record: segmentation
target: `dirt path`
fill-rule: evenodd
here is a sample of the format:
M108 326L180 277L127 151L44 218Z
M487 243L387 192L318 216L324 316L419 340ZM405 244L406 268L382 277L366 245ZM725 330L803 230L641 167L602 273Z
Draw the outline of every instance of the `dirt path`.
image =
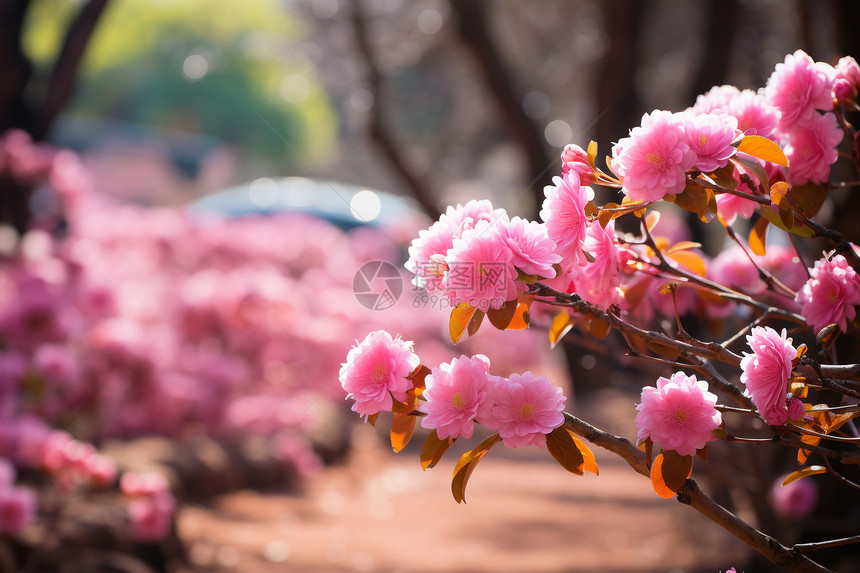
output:
M391 454L372 429L363 426L358 432L354 452L345 464L331 468L310 481L303 492L294 495L239 492L222 497L209 507L184 507L179 520L179 531L187 545L192 567L182 571L301 572L459 573L550 572L717 572L745 562L746 549L724 531L672 500L661 500L653 494L649 483L611 456L596 451L600 475L573 476L550 461L547 452L495 448L481 463L470 479L465 506L456 504L450 493L450 478L455 456L422 473L415 453Z

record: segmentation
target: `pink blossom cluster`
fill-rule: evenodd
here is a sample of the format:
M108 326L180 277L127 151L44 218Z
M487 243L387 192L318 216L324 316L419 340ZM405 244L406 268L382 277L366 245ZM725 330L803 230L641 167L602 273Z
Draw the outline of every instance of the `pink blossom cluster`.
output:
M563 411L565 400L561 389L542 376L536 376L529 371L506 378L489 374L490 362L485 356L477 355L472 357L462 356L432 369L432 374L426 378L427 387L423 394L425 401L419 409L427 415L421 421L423 428L435 429L440 439L472 436L475 422L498 432L506 446L512 448L533 445L545 448L545 435L563 424Z
M695 169L705 172L710 172L725 166L736 151L732 144L743 134L737 127L737 118L723 113L699 112L691 110L674 114L661 109L643 116L641 125L632 129L628 137L623 138L613 146L611 167L623 180L623 190L631 199L649 202L658 201L668 194L674 195L685 191L687 172Z
M710 441L714 439L712 431L721 425L722 414L715 407L718 396L708 391L708 382L699 380L694 376L688 376L681 372L676 372L669 378L659 377L655 387L647 386L643 388L640 402L636 408L638 412L635 423L638 428L638 436L641 441L649 438L665 450L674 450L680 455L694 455Z
M0 533L16 535L36 519L37 509L36 495L28 488L14 485L16 474L15 467L6 459L0 457Z
M485 355L464 356L434 367L425 379L425 388L420 392L421 402L416 409L423 414L421 423L424 428L434 429L440 439L472 438L476 422L498 432L505 445L510 448L532 445L545 447L545 435L563 424L564 395L561 389L542 376L536 376L529 371L504 377L489 374L490 361ZM354 400L353 410L365 416L393 409L394 401L407 402L407 394L415 387L410 376L418 365L418 358L411 350L411 344L394 337L385 331L370 332L365 339L353 347L342 366L340 379L348 399Z
M162 540L171 532L176 501L170 490L168 480L161 474L151 472L143 473L127 472L122 475L120 482L120 489L123 494L132 498L128 506L128 513L131 537L135 540L142 543L154 543Z
M799 520L808 516L814 510L819 498L819 488L815 481L808 479L795 480L783 486L783 483L787 475L781 475L773 484L768 494L768 500L777 515L782 518Z
M838 324L842 332L847 332L848 321L853 321L856 315L856 305L860 304L860 277L842 254L829 258L825 257L816 261L810 272L810 278L797 293L796 302L802 306L801 312L816 333L829 324Z
M790 419L800 419L803 415L804 409L802 403L788 394L788 385L793 367L792 363L797 357L797 351L784 329L780 333L769 327L754 327L746 339L752 353L745 353L740 365L742 370L741 381L760 414L769 425L781 425Z
M451 207L428 229L422 230L409 248L409 258L405 266L414 276L413 282L417 287L445 294L451 307L464 303L483 310L498 309L506 302L517 298L516 280L519 273L552 278L556 273L553 266L561 261L554 242L549 236L545 225L515 217L511 220L503 209L495 209L489 201L471 200L464 206Z

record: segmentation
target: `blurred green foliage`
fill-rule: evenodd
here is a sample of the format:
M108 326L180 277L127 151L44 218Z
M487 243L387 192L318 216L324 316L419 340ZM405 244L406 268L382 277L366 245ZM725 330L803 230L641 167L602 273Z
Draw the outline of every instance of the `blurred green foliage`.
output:
M301 159L312 158L329 150L336 135L336 117L324 91L319 87L312 64L294 50L302 30L295 19L276 0L111 0L88 46L74 97L66 111L74 114L123 120L211 135L248 153L296 165ZM64 32L81 5L74 0L35 0L29 12L23 48L43 73L49 69L61 44Z

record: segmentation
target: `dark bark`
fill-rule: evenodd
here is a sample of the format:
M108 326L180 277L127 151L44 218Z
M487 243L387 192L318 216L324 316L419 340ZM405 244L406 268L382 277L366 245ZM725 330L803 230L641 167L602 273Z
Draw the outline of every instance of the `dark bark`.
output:
M548 153L541 130L525 113L521 105L522 99L515 86L514 80L503 62L489 26L487 10L483 0L449 0L451 11L455 19L460 39L474 56L487 90L496 103L501 117L510 129L526 156L528 168L529 187L533 197L533 218L536 218L544 197L543 188L551 183L556 163Z

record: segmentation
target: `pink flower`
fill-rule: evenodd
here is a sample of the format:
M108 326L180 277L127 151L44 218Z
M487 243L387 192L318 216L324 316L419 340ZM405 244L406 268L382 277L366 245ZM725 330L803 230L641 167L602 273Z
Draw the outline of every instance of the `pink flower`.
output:
M36 519L36 498L31 490L20 487L0 487L0 533L17 534Z
M445 261L449 269L443 280L445 291L452 306L465 303L485 311L491 308L499 308L507 301L517 298L517 290L515 281L517 274L513 264L513 253L499 233L498 225L481 220L475 228L464 232L462 238L455 238L453 246L447 253Z
M775 131L779 118L779 114L768 102L765 96L751 90L744 90L731 99L726 111L735 117L738 123L737 127L742 132L748 135L757 135L768 137Z
M590 302L605 307L620 301L620 296L616 289L621 283L621 278L618 260L619 251L615 243L614 221L610 221L604 229L596 222L591 224L588 228L583 249L594 257L594 261L573 269L573 275L577 293Z
M529 370L521 374L513 374L507 379L494 377L495 385L492 391L492 405L482 417L481 422L490 428L498 430L507 448L535 445L541 448L545 447L545 435L563 424L564 418L562 413L566 399L563 395L562 390L543 376L537 377Z
M833 105L831 94L833 79L832 67L815 62L803 50L797 50L794 54L787 55L783 63L778 63L766 84L765 93L770 104L780 112L779 129L786 132L796 125L812 120L816 114L815 110L831 110Z
M14 482L16 475L16 469L6 458L0 458L0 489L2 489L11 486Z
M572 170L577 173L582 184L589 185L596 180L594 170L589 161L587 152L581 147L575 144L568 144L564 149L561 155L563 175Z
M830 260L823 258L817 261L810 273L810 278L797 293L795 300L802 305L802 314L817 333L824 327L833 323L838 324L843 332L847 332L847 322L853 320L856 315L855 305L860 304L860 278L856 272L842 255L836 255Z
M668 111L657 110L643 116L642 125L631 130L630 136L619 141L613 148L612 168L623 180L623 191L633 200L656 201L668 193L677 194L684 190L686 182L686 171L691 168L697 156L686 143L682 125L678 118Z
M805 412L805 405L799 398L793 397L788 400L788 418L795 421L803 419Z
M465 438L471 438L474 428L474 420L487 401L490 382L488 377L489 359L481 354L472 357L462 356L432 369L432 374L426 378L427 387L422 395L428 400L418 408L427 414L421 421L422 427L430 429L435 428L439 439L455 438L461 435Z
M830 167L838 158L838 152L836 148L843 138L843 132L838 126L835 114L827 113L822 115L818 114L806 124L791 131L785 151L790 167L788 171L790 184L801 184L811 181L818 184L826 182L830 175Z
M797 356L797 349L793 347L791 338L786 338L786 329L782 330L781 334L769 327L754 327L746 339L753 353L749 354L745 353L740 365L743 372L740 378L753 402L766 422L772 425L782 425L788 420L788 411L786 406L787 386L792 370L792 362Z
M845 56L840 59L835 68L835 78L833 90L833 96L841 102L850 101L856 99L860 85L860 66L854 58L850 56Z
M453 246L454 239L462 237L463 232L474 228L479 221L494 223L498 221L507 221L507 216L503 209L494 209L489 200L471 200L465 205L449 206L444 214L428 229L420 231L418 238L414 239L409 249L409 258L405 264L406 269L415 274L413 282L416 286L432 291L442 289L442 279L447 269L440 261ZM433 258L437 255L442 258Z
M732 85L722 85L720 86L715 86L703 94L697 96L696 102L691 111L697 113L709 113L715 111L727 111L733 98L737 96L740 92L738 88Z
M166 477L162 474L154 472L145 472L141 473L133 472L124 472L120 479L120 489L123 494L134 497L154 496L169 491L169 483Z
M736 148L731 145L738 134L736 117L721 113L709 113L694 116L684 124L684 131L685 141L695 155L694 167L704 172L711 172L726 165L729 158L735 154Z
M735 244L724 250L713 260L709 270L709 275L714 281L749 294L760 294L767 289L766 283L760 278L757 270L741 247Z
M786 485L782 485L787 473L776 480L770 490L768 497L771 505L778 516L785 518L802 519L809 515L815 507L819 496L819 490L817 484L810 478L796 480Z
M718 214L729 225L733 224L738 216L744 219L749 219L756 210L759 205L754 201L728 193L721 193L716 196Z
M510 250L513 256L512 264L524 273L530 275L535 275L546 278L553 278L557 275L553 265L562 262L562 257L555 252L556 248L555 242L548 237L546 226L538 222L527 221L519 217L514 217L508 222L499 222L498 231L500 237Z
M682 372L676 372L669 379L662 377L658 378L656 388L647 386L643 389L636 419L639 440L649 438L663 449L676 451L680 455L693 455L709 441L713 439L712 431L719 426L722 420L721 415L715 408L717 396L709 392L707 382L697 380L695 376L687 376Z
M133 539L138 542L151 543L163 540L169 533L172 526L174 509L176 504L175 499L171 493L166 491L154 495L142 497L134 500L129 504L128 513L130 524L130 532Z
M393 400L406 401L406 392L413 386L406 377L418 366L419 358L412 352L412 343L393 337L385 330L370 332L363 341L349 351L346 362L342 364L339 377L342 386L350 398L355 400L352 410L365 417L393 407Z
M571 171L560 177L553 177L554 186L546 186L544 190L545 197L540 214L541 219L546 223L548 237L556 243L556 252L564 259L563 266L584 263L586 259L581 252L586 230L587 222L585 207L594 197L593 190L589 187L581 185L580 179L576 171Z

